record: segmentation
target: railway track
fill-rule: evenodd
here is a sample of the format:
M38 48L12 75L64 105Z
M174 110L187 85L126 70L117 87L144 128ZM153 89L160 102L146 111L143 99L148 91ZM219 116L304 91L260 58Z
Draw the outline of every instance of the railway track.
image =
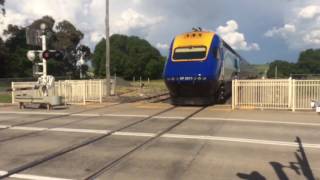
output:
M152 99L156 100L160 97L163 96L169 93L161 93L163 94L159 94L152 96L141 99L133 100L128 102L120 103L116 103L111 105L107 105L102 107L98 107L86 110L74 112L69 114L63 115L59 115L52 117L47 118L33 121L30 122L18 123L5 128L1 128L0 131L2 131L13 127L29 125L47 121L60 118L67 117L71 116L75 114L84 113L101 109L113 107L125 104L135 103L138 102L147 101Z
M152 119L160 115L173 110L178 107L171 107L159 112L154 114L146 118L138 120L102 135L99 135L89 139L76 144L71 145L63 148L55 152L30 162L17 167L8 171L6 175L0 176L0 179L9 177L12 175L17 174L21 172L31 168L37 166L68 153L86 146L101 140L104 140L105 138L110 136L117 132L119 132L137 125L144 122ZM138 151L143 147L158 138L175 128L206 108L207 107L202 107L197 110L189 115L185 118L180 120L169 126L154 136L148 139L131 150L122 155L115 160L110 163L106 163L85 178L83 179L94 179L99 176L106 171L132 154Z

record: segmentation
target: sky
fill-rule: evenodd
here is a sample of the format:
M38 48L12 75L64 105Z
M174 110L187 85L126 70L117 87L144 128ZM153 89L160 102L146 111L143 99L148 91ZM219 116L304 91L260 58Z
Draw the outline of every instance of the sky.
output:
M292 62L296 62L301 51L310 48L320 48L320 0L314 0L195 0L110 0L110 24L111 34L119 33L129 35L134 35L148 40L151 44L159 49L163 55L167 55L170 44L174 37L179 34L190 31L194 27L200 27L206 30L217 32L221 37L246 59L251 63L258 64L269 63L276 59L285 60ZM0 26L0 33L5 29L8 24L14 24L22 26L28 25L33 21L47 15L52 16L56 21L67 20L71 21L79 29L86 35L82 43L88 45L93 49L98 41L104 36L105 30L105 0L6 0L6 7L7 13L5 18Z

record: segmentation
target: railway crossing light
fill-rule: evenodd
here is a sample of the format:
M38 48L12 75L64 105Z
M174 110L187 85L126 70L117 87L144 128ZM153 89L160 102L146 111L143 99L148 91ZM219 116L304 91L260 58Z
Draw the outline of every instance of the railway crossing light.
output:
M28 61L29 60L32 62L34 62L36 58L36 54L35 51L28 51L27 54Z
M42 51L31 50L27 52L27 56L28 60L32 61L30 62L35 62L38 56L39 59L43 58L42 57Z
M44 50L46 51L42 52L42 58L46 59L47 60L51 59L60 60L63 58L63 53L61 51L51 50Z

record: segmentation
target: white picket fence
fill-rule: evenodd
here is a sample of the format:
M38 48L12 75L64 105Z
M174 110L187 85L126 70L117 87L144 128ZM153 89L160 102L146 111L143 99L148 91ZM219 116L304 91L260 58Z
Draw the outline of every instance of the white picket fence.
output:
M284 79L279 80L234 80L232 83L232 109L286 109L294 111L297 110L308 110L312 108L310 104L312 100L320 100L320 80L302 80Z
M88 102L95 102L102 103L104 98L106 95L106 80L66 80L64 81L59 81L55 82L55 87L49 90L49 95L62 96L65 100L65 104L85 104ZM21 88L35 87L36 82L12 82L12 103L15 104L15 96L18 94L26 94L31 95L34 97L40 97L41 95L40 90L32 90L14 91ZM115 85L112 80L112 92L114 95L114 91Z

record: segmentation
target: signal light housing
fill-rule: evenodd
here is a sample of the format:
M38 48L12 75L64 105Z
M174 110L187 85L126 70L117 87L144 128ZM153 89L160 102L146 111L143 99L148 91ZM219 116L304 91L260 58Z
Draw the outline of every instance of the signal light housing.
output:
M63 57L63 53L60 51L53 50L55 51L53 51L47 50L42 53L42 58L46 59L46 60L50 59L61 60Z

